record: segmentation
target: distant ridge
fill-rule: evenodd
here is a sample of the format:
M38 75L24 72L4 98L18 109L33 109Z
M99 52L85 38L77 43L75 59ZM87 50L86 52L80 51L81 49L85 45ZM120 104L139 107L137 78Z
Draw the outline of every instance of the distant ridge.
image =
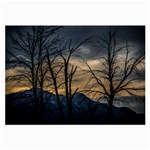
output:
M96 102L92 100L82 93L76 93L73 98L72 105L73 119L72 124L145 124L145 114L141 114L139 115L130 109L129 108L121 107L117 107L113 106L112 111L112 119L110 122L108 119L108 106L107 104L103 104L99 102ZM20 92L7 95L6 96L6 124L34 124L33 119L33 98L32 89L29 90ZM63 123L59 122L59 110L56 95L49 92L50 91L44 91L43 89L43 104L44 102L43 110L41 115L42 119L40 123L41 124L67 124L68 114L66 97L64 95L60 95L61 104L63 109L64 121Z

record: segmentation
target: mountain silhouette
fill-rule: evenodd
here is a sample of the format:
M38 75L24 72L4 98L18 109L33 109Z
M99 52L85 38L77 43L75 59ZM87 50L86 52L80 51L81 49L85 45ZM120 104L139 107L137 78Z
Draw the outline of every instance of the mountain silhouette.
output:
M114 106L112 107L111 120L108 118L108 114L109 108L107 104L102 103L92 100L82 93L76 93L72 101L72 124L145 124L145 114L138 114L132 110L128 108L124 107L118 107ZM32 89L30 90L24 91L7 95L6 96L6 124L36 124L34 121L34 115L33 94ZM67 101L65 96L63 95L59 95L63 112L64 120L63 122L60 122L60 113L57 101L57 99L56 95L48 91L43 91L43 103L42 110L40 115L40 119L38 123L39 124L68 124L68 116ZM39 98L40 96L40 89L37 89L37 94Z

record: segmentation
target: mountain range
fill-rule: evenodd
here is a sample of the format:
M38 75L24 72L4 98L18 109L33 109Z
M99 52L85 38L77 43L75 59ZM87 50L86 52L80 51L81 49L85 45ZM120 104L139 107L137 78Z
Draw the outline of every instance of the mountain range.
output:
M102 103L98 102L92 100L82 93L76 93L72 101L72 120L71 124L141 124L145 124L145 113L139 114L138 114L132 110L126 107L118 107L114 106L112 107L111 120L108 116L108 106L106 103ZM34 122L34 114L33 95L32 90L26 90L28 91L24 91L12 94L6 95L6 124L38 124ZM71 123L68 123L68 116L67 101L65 96L63 95L59 95L60 98L63 116L63 121L64 122L60 121L60 111L58 106L57 99L56 95L47 91L43 91L43 101L42 110L39 117L40 119L38 123L39 124L69 124Z

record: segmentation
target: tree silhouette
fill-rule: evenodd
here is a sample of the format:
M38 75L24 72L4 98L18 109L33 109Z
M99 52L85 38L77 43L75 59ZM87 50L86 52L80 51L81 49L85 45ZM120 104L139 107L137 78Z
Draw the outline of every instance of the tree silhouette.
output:
M65 89L65 94L67 101L68 117L68 122L71 123L72 123L72 104L73 106L72 101L74 96L78 90L78 88L76 88L73 92L73 84L72 86L73 79L77 70L77 66L74 65L70 63L70 61L72 57L77 51L80 47L81 46L86 44L90 41L91 37L88 38L87 38L83 40L74 42L74 44L72 40L71 39L68 43L67 42L63 48L61 48L61 43L59 47L60 47L60 51L58 51L58 53L61 59L62 59L63 69L64 70L63 73Z
M35 116L35 121L39 121L41 112L44 104L43 103L43 91L44 83L45 83L48 70L45 60L46 56L45 46L49 45L51 44L51 40L53 39L55 34L60 27L50 26L39 26L35 27L32 27L30 32L24 32L26 33L18 32L17 32L15 36L10 36L14 46L14 49L19 53L21 53L21 55L17 55L13 54L10 50L7 49L6 52L13 58L10 62L9 60L9 67L14 68L17 70L17 74L12 76L8 76L7 78L7 82L14 81L14 80L21 83L20 84L26 85L27 87L31 87L31 88L33 92L33 97ZM39 91L38 87L39 88L41 89Z
M50 45L45 46L46 53L47 67L49 71L48 77L46 78L48 78L48 82L50 82L50 84L48 84L48 88L50 88L55 92L57 99L57 101L59 109L59 114L61 123L65 121L64 120L63 110L59 94L59 87L61 86L62 82L62 80L60 83L59 78L60 77L58 77L60 73L61 72L63 67L61 62L58 58L59 54L58 50L58 46L57 46L60 41L62 41L58 38L55 38L51 41Z
M122 95L123 91L132 96L137 96L138 98L138 92L140 91L144 91L144 87L138 87L134 86L135 82L140 81L143 79L141 72L142 65L144 65L144 59L145 55L143 50L140 51L136 54L132 54L130 49L132 49L133 48L129 46L127 40L125 46L122 46L117 39L117 32L118 28L114 29L110 28L108 35L103 37L97 37L96 39L96 43L98 46L100 51L105 51L105 55L101 57L99 57L99 62L100 60L101 64L97 69L93 70L89 64L84 60L84 61L88 67L89 71L90 72L92 76L89 80L88 82L93 82L91 89L87 90L90 93L100 94L100 98L106 98L109 105L109 116L111 117L113 103L116 98L117 95Z

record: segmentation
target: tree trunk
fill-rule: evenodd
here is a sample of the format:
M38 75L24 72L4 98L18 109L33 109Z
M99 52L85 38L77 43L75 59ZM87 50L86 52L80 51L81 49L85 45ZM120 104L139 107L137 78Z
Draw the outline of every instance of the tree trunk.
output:
M65 79L65 93L67 101L68 115L68 123L72 123L72 104L71 97L69 95L68 81L68 63L67 62L63 62L65 63L64 73Z
M113 113L112 115L113 111L112 109L113 105L114 96L111 96L109 100L108 113L108 121L109 123L113 123Z
M60 118L60 122L63 123L64 121L64 117L62 105L59 97L58 89L57 84L57 80L55 76L54 77L54 73L51 65L52 65L50 60L49 57L49 53L47 49L47 57L48 63L50 74L51 74L54 86L57 98L58 108L59 106Z
M57 89L55 89L56 93L57 101L59 109L60 115L60 122L63 123L64 122L64 118L63 111L62 104L60 100L59 94Z
M35 88L33 88L34 100L34 123L38 123L39 121L39 100L37 96L37 89Z
M72 121L72 103L70 99L68 102L68 121L71 125Z

